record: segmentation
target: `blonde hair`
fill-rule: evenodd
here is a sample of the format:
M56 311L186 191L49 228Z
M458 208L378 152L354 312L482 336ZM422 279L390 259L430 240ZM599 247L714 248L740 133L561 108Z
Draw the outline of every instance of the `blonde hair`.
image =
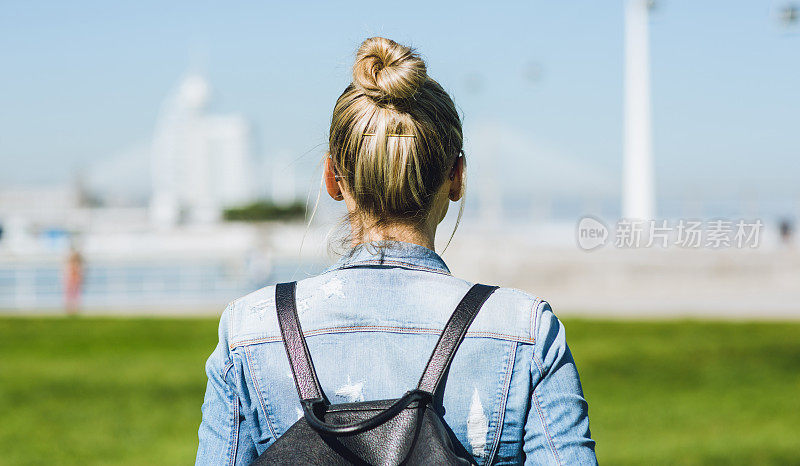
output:
M356 203L357 209L346 219L363 234L367 229L384 227L395 224L418 227L425 221L431 210L434 198L462 150L463 140L461 121L453 101L440 85L427 75L425 61L412 49L380 36L365 40L358 49L353 70L352 82L338 98L332 116L329 138L329 154L335 171ZM463 196L459 218L463 210Z

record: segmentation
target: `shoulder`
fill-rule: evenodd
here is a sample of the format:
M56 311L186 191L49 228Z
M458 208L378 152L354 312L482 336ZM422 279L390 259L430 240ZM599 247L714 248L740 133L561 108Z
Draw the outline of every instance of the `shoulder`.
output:
M273 334L272 330L278 327L275 311L275 285L270 285L257 290L230 302L227 306L221 319L224 324L224 328L220 328L220 333L224 335L231 349L248 340L256 341Z
M281 340L280 330L277 318L275 299L276 285L272 284L264 287L241 297L229 303L225 311L228 317L222 316L226 323L225 333L230 349L243 345ZM318 289L324 292L337 283L330 284L330 273L325 273L307 278L298 281L297 302L298 311L301 315L305 307L309 306L309 299L304 296L304 290ZM303 317L301 316L304 331L310 330L306 327Z
M472 325L471 330L478 332L485 328L490 328L507 334L511 333L518 341L525 343L534 343L539 320L544 308L549 309L549 304L540 295L513 288L500 287L489 297Z
M436 283L414 283L406 278L403 283L407 288L401 297L388 292L385 297L389 301L399 301L391 314L375 311L371 314L360 315L361 307L347 304L349 320L368 323L370 328L395 326L404 321L410 330L441 329L460 300L474 283L448 275L436 274L419 274L415 278ZM537 322L549 307L546 301L539 295L512 288L500 287L487 299L466 336L504 339L524 343L534 343L538 327ZM275 309L275 286L271 285L255 291L231 302L226 309L226 336L230 348L244 345L280 341L280 332ZM338 313L306 313L306 309L324 309L345 295L350 296L348 280L331 273L324 274L299 280L297 291L297 306L304 332L320 332L335 326L346 324L335 319ZM421 314L420 309L431 309ZM355 295L368 300L364 295Z

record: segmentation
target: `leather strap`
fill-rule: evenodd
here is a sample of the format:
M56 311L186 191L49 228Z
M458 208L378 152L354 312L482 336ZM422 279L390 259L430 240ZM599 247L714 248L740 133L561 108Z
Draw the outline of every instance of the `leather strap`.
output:
M447 372L454 356L472 322L487 299L499 287L480 284L474 284L457 306L446 325L437 343L418 385L417 389L436 395L444 376Z
M312 402L327 401L319 383L302 331L296 309L295 294L296 282L276 284L276 305L278 320L284 344L300 399ZM438 341L421 378L417 390L435 395L469 327L484 303L498 287L479 284L474 284L457 306L447 323Z
M282 337L300 399L304 401L321 400L326 399L319 383L302 331L296 309L296 301L295 297L296 287L296 281L276 284L276 303L277 315Z
M361 421L343 425L339 425L327 423L316 415L315 409L321 401L314 402L306 401L302 402L305 418L311 427L320 432L325 434L337 436L344 435L353 435L373 429L392 419L414 402L419 402L426 404L430 402L432 398L431 394L420 390L411 390L384 410L371 417Z

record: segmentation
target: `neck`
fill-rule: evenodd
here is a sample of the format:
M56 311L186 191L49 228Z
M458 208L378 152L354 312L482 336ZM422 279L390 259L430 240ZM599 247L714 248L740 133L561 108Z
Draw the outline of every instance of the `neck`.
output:
M367 242L376 242L389 240L406 242L415 244L434 250L435 229L421 228L402 225L390 225L379 229L373 228L368 230L359 235L356 226L353 232L353 246Z

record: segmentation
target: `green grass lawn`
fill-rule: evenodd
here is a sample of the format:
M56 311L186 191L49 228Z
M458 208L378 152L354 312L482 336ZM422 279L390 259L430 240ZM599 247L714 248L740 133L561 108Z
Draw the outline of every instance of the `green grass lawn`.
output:
M625 321L566 320L568 339L578 364L590 408L591 426L601 464L800 464L800 323L629 322ZM88 464L192 464L205 382L203 363L216 342L216 321L208 319L123 319L1 318L0 323L0 464L52 464Z

